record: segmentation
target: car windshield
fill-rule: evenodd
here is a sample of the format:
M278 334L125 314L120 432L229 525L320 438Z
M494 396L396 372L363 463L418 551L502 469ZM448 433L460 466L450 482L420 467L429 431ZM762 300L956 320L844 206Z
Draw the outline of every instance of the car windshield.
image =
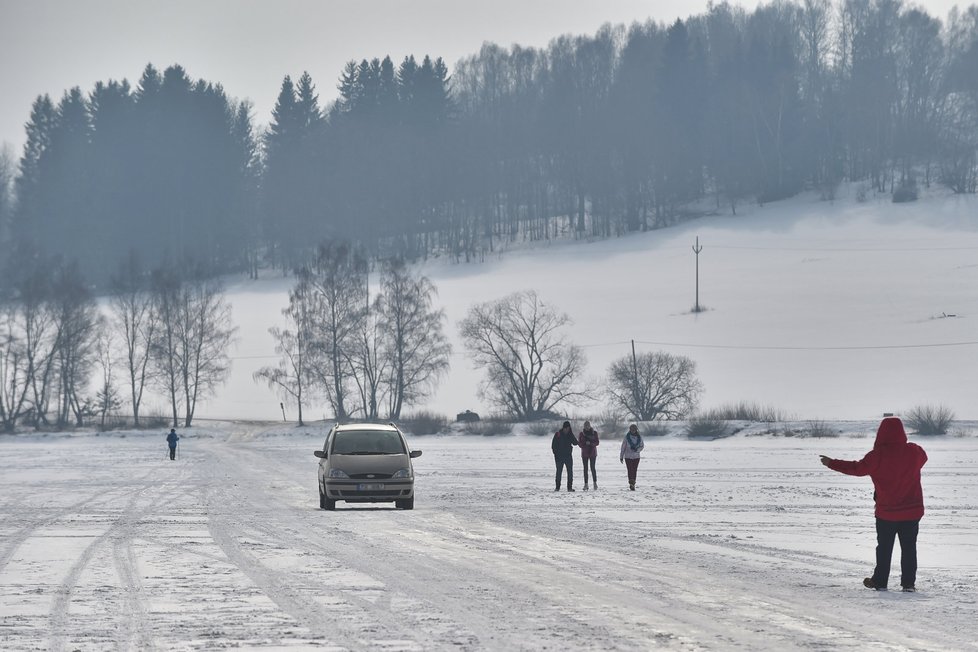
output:
M343 455L374 455L401 454L405 453L405 447L397 431L358 430L343 430L335 433L333 437L332 453Z

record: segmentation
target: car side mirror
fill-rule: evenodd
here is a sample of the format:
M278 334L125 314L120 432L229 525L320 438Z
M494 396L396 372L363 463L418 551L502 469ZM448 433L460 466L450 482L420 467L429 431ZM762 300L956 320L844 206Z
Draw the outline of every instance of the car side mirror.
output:
M410 458L416 458L421 456L423 451L419 450L412 450L410 454Z
M325 459L327 456L324 450L315 450L314 452L314 456Z

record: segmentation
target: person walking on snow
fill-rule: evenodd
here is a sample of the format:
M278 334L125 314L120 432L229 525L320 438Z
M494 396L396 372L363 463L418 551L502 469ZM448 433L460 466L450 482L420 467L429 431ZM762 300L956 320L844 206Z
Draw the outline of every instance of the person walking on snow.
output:
M556 486L554 491L559 491L561 486L562 470L566 465L567 475L567 491L570 492L576 491L573 488L573 459L572 454L573 446L577 446L578 442L573 433L573 430L569 421L565 421L561 429L555 432L552 442L552 449L554 456L556 468Z
M858 461L837 460L820 454L821 463L831 469L848 475L861 476L869 475L873 481L877 538L876 564L872 577L864 578L863 585L874 590L886 590L888 582L895 536L899 538L901 549L901 585L904 592L915 592L917 564L916 544L920 520L924 513L923 496L921 482L921 469L927 461L927 455L919 445L909 442L902 421L897 417L885 417L879 425L873 449Z
M592 476L594 489L597 490L596 468L595 467L597 453L596 449L599 444L599 437L597 432L592 427L589 421L585 421L582 432L578 435L578 444L581 450L582 459L584 484L583 489L588 491L588 466L590 465L591 476Z
M170 432L166 437L169 449L169 456L170 460L174 460L176 451L177 443L180 438L176 433L174 429L171 428Z
M629 490L634 490L636 481L637 471L641 455L641 452L644 448L644 442L636 424L631 424L628 432L622 441L620 456L620 462L625 463L627 470L629 486Z

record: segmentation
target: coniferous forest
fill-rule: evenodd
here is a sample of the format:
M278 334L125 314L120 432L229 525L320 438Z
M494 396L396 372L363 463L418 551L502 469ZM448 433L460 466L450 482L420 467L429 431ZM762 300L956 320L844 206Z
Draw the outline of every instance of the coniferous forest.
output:
M488 45L450 67L436 56L351 61L334 79L312 80L308 74L283 78L270 125L257 125L247 102L234 100L217 80L196 80L179 64L161 70L150 63L135 82L111 80L36 99L26 119L27 143L18 161L8 153L0 163L0 244L6 280L18 279L26 261L58 261L97 289L130 260L149 270L192 263L213 274L273 268L290 271L308 262L323 242L351 242L378 259L449 255L458 260L477 259L505 242L563 237L606 237L660 227L712 210L735 214L740 203L773 201L812 189L829 198L840 181L853 181L901 202L914 199L919 188L940 184L958 193L974 193L978 184L978 6L954 12L945 21L897 0L801 0L768 4L750 12L723 3L684 21L603 27L595 35L557 37L544 49Z

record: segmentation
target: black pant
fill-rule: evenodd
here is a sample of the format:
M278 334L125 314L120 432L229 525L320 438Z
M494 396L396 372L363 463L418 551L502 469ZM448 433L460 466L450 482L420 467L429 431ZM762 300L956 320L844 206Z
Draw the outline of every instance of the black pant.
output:
M901 587L915 587L917 564L916 544L919 527L919 520L911 521L889 521L876 518L877 539L876 556L876 566L873 576L873 580L877 587L883 588L887 586L895 537L899 538L901 549Z
M566 466L567 472L567 487L572 489L573 481L573 458L569 456L564 457L555 455L556 473L556 488L559 488L561 484L563 467Z
M596 486L596 467L595 469L596 458L592 457L590 458L582 458L583 470L584 484L587 485L588 481L588 467L590 466L591 475L593 480L594 485Z
M170 448L169 446L169 456L170 460L174 460L175 458L175 454L176 448L175 446L171 446Z

